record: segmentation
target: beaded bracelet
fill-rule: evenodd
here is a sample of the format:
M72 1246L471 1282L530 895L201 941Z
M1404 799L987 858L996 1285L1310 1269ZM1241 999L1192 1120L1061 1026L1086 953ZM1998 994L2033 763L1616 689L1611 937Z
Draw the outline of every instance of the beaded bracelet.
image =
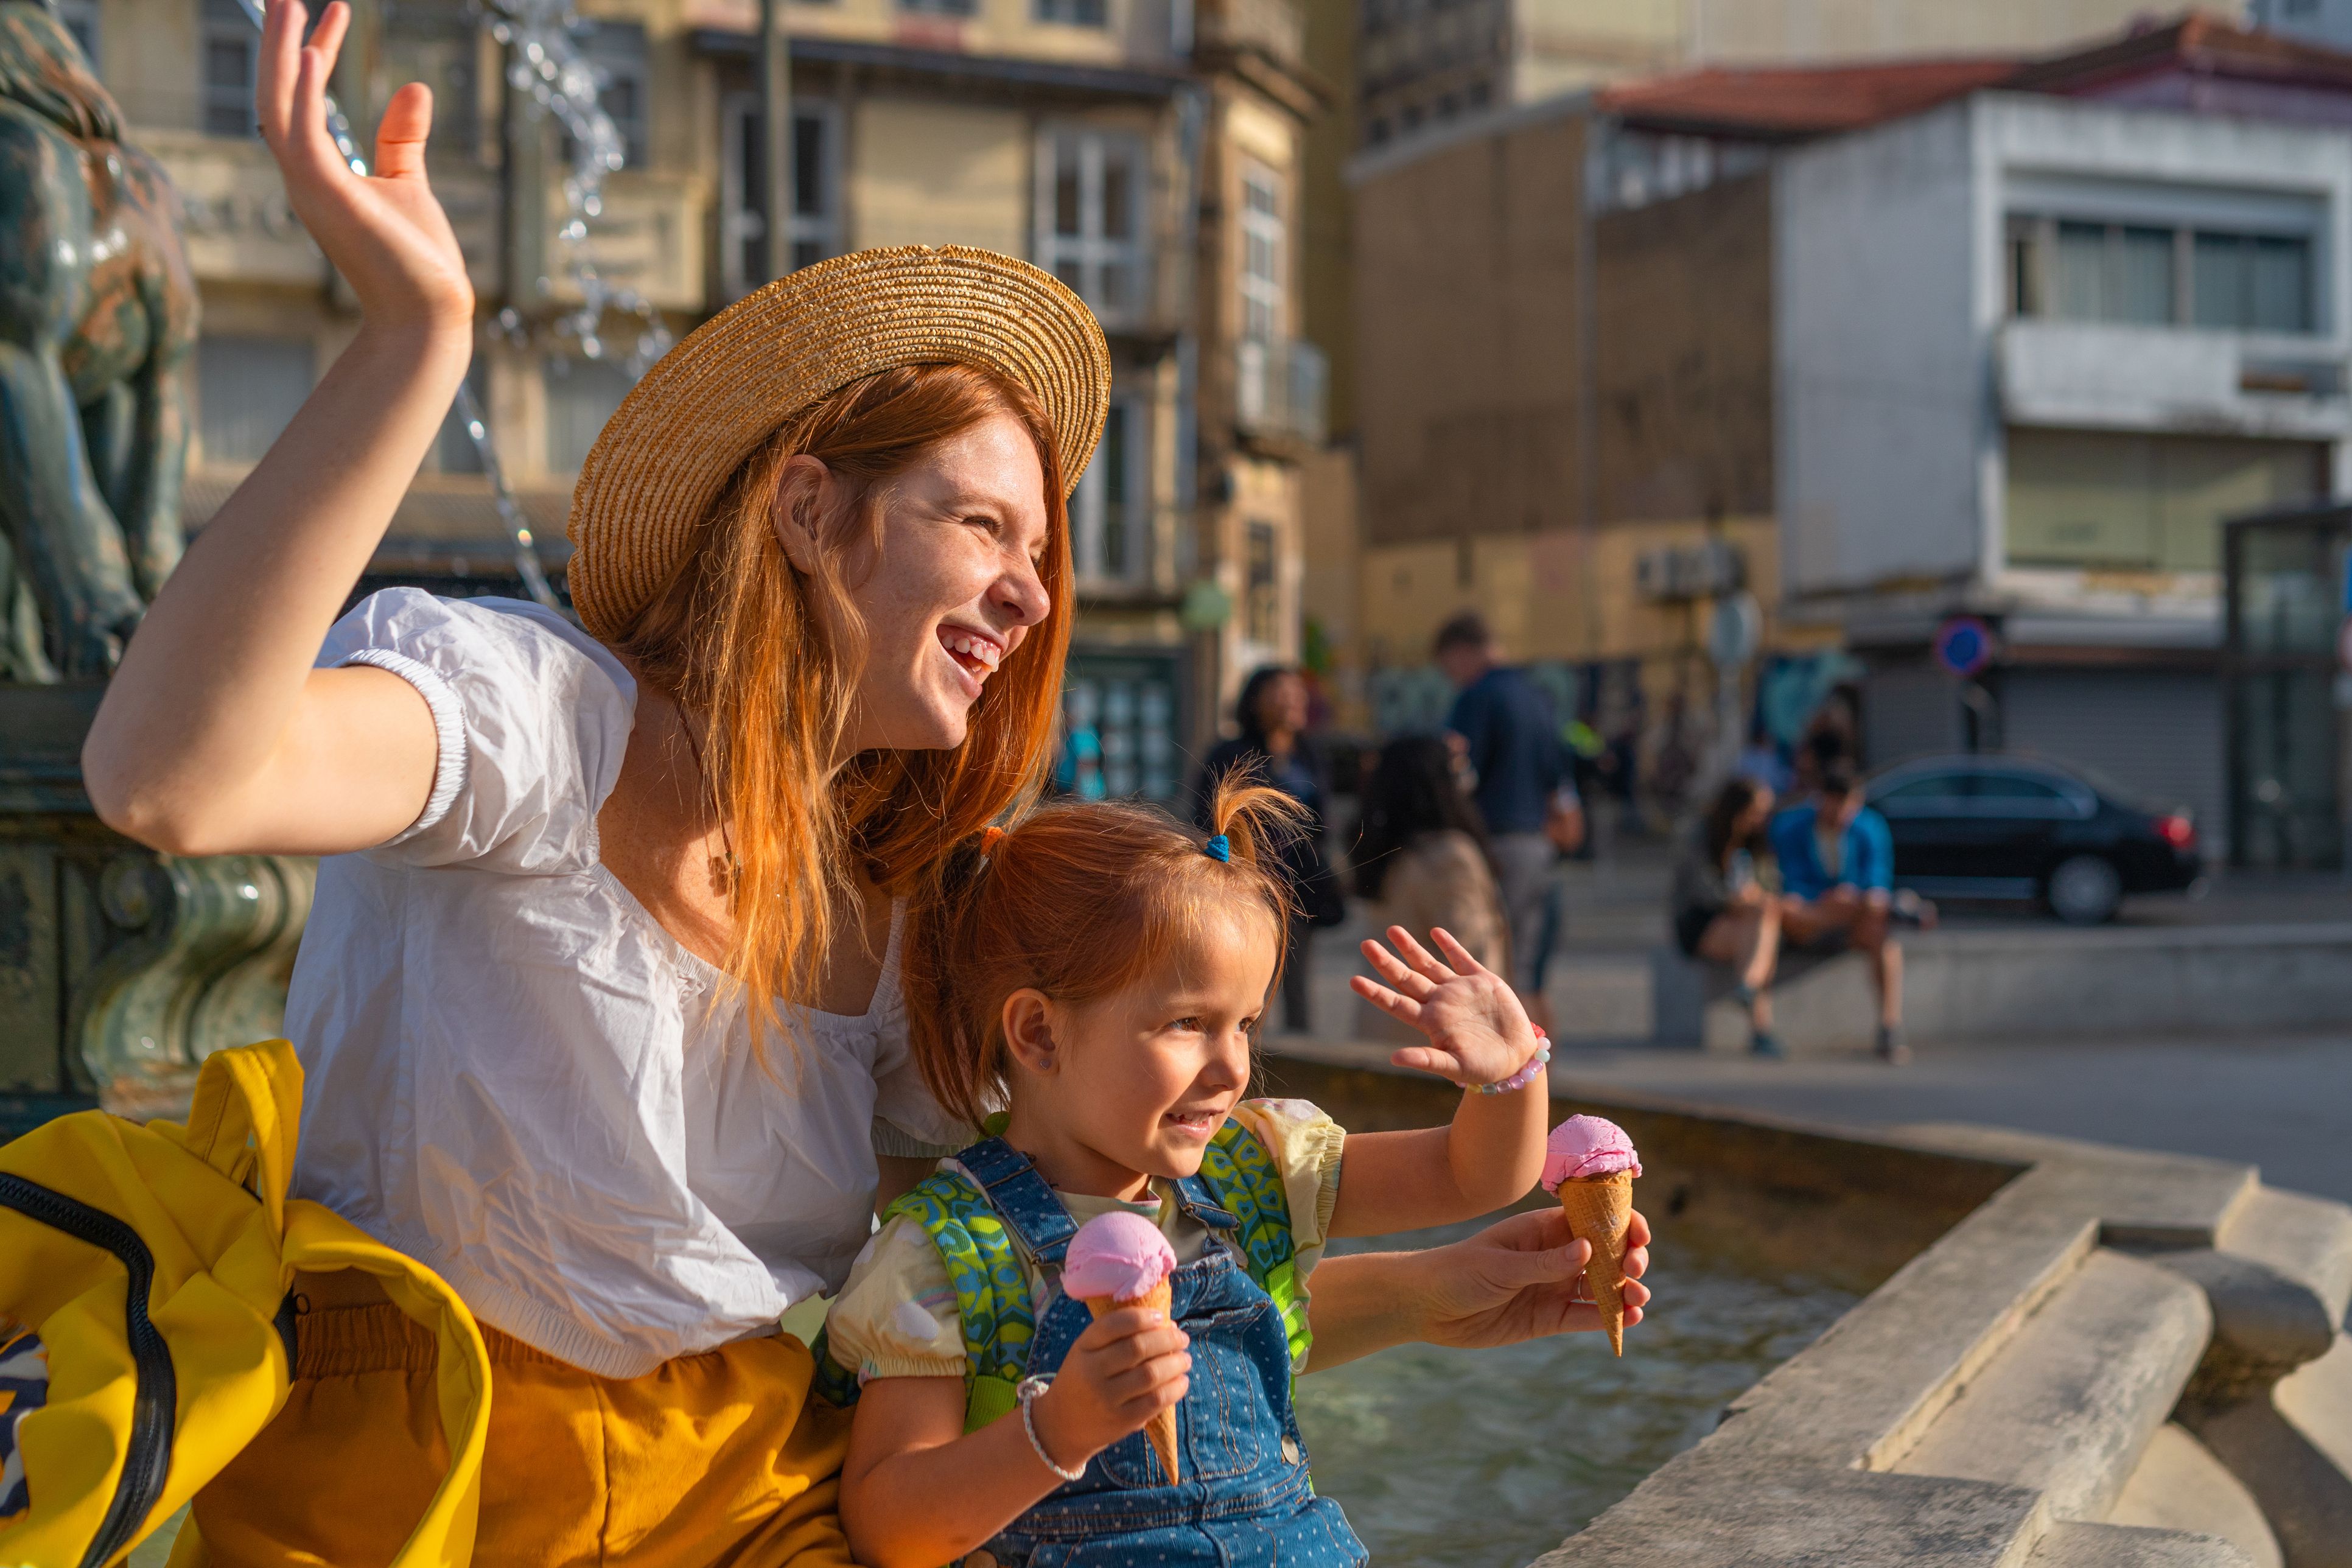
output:
M1549 1061L1551 1054L1548 1040L1539 1037L1538 1052L1515 1073L1497 1082L1477 1086L1479 1094L1496 1095L1514 1092L1528 1087Z
M1050 1377L1034 1374L1024 1377L1016 1386L1016 1395L1024 1430L1038 1458L1049 1469L1065 1481L1076 1481L1084 1479L1086 1472L1084 1466L1075 1469L1066 1468L1055 1461L1045 1447L1034 1427L1032 1409L1034 1400L1049 1387Z

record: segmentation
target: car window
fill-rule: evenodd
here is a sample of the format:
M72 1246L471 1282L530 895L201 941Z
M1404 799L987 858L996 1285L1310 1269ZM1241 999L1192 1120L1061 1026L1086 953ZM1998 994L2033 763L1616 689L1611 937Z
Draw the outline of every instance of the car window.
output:
M1916 805L1930 802L1959 798L1968 793L1969 775L1959 773L1936 773L1907 781L1874 797L1875 805Z
M2064 793L2047 782L2012 774L1988 773L1976 775L1974 794L1978 799L2057 801L2065 799Z

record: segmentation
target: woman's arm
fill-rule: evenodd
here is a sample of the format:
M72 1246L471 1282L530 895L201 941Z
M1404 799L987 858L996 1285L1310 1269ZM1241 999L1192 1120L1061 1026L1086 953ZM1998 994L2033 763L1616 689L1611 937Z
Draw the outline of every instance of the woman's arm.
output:
M299 0L272 0L262 37L257 115L299 219L356 292L363 325L278 441L195 541L144 618L109 688L83 751L86 784L101 818L133 837L174 853L332 852L379 844L414 821L427 799L436 759L436 731L423 699L403 679L376 668L311 669L324 636L371 557L441 422L470 356L473 298L457 244L425 181L424 153L432 111L429 90L410 83L389 100L377 138L375 177L358 176L340 158L325 128L323 89L351 15L342 3L328 5L307 47Z
M1448 1128L1350 1136L1348 1140L1331 1229L1332 1236L1375 1235L1451 1223L1506 1206L1527 1194L1541 1173L1549 1109L1547 1076L1539 1067L1529 1080L1507 1093L1485 1094L1477 1087L1511 1079L1537 1056L1540 1043L1515 993L1442 928L1431 933L1447 962L1440 963L1399 925L1389 931L1396 954L1368 940L1364 954L1389 982L1388 986L1359 975L1352 984L1360 994L1428 1036L1429 1046L1400 1048L1391 1059L1397 1065L1434 1073L1465 1089Z
M859 1398L841 1482L840 1512L856 1560L868 1568L930 1568L961 1560L1062 1483L1033 1446L1017 1410L967 1436L962 1430L967 1395L961 1377L885 1377L867 1382ZM1129 1309L1100 1318L1082 1332L1031 1413L1039 1443L1057 1464L1073 1470L1184 1396L1190 1363L1186 1336L1156 1310Z
M1598 1310L1579 1289L1591 1245L1571 1237L1564 1215L1556 1208L1511 1215L1462 1242L1420 1252L1329 1256L1314 1269L1308 1311L1313 1343L1306 1371L1322 1371L1401 1343L1425 1342L1461 1348L1488 1348L1565 1332L1599 1331ZM1651 1231L1638 1210L1630 1220L1624 1294L1627 1324L1637 1322L1651 1292L1638 1279L1646 1272Z

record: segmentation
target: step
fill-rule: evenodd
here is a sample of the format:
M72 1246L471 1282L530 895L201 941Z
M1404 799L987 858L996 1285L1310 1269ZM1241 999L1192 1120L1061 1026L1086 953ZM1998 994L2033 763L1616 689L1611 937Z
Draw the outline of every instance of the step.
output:
M2216 1536L2104 1524L2063 1523L2051 1530L2027 1561L2026 1568L2252 1568L2252 1560L2234 1544Z
M2240 1548L2255 1568L2284 1568L2280 1544L2262 1510L2244 1484L2189 1431L2177 1423L2168 1423L2157 1431L2105 1522L2221 1537Z
M2104 1521L2202 1356L2210 1328L2210 1311L2200 1289L2169 1271L2108 1248L2099 1248L2022 1323L1892 1469L1904 1473L1949 1477L2035 1489L2056 1520Z

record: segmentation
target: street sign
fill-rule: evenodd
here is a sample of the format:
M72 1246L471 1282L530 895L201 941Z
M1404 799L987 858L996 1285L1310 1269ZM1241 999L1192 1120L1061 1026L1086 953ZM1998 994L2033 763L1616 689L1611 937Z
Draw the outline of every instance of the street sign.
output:
M1977 675L1993 661L1994 636L1990 626L1982 619L1969 615L1949 617L1938 627L1933 645L1936 659L1953 674L1965 679Z
M1709 635L1709 657L1719 668L1742 667L1754 658L1761 642L1762 615L1755 595L1742 589L1717 600L1713 612Z

